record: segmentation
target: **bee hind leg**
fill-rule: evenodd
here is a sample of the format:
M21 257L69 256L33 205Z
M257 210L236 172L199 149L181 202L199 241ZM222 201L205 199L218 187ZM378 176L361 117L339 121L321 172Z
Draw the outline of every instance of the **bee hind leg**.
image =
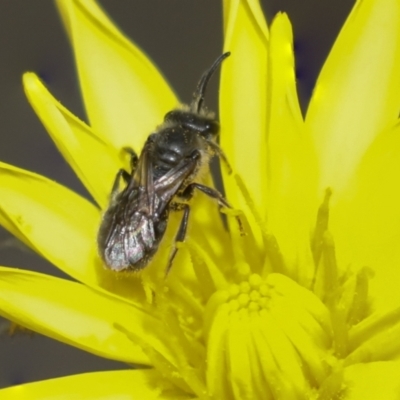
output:
M171 203L171 210L176 211L183 211L183 214L179 228L175 238L175 243L179 242L183 242L186 236L190 212L190 207L188 204L180 203ZM173 261L178 251L178 247L174 246L169 259L165 274L168 275L169 272L172 266Z

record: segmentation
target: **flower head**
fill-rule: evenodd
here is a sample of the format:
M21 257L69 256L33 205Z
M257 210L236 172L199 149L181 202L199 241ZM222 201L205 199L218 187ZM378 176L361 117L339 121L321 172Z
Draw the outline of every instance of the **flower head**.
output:
M268 28L257 0L224 1L224 50L233 52L222 68L220 98L221 145L233 167L233 173L223 170L226 196L235 209L220 210L226 214L227 230L213 201L198 194L191 203L193 212L188 240L177 244L179 251L167 279L164 272L180 215L171 215L166 236L152 263L140 274L117 274L104 268L96 251L95 237L117 170L130 167L121 150L127 146L140 150L148 134L179 101L148 59L118 31L93 0L61 0L57 2L72 42L90 126L82 122L56 101L33 73L24 74L24 86L28 99L63 155L90 192L96 206L67 189L38 175L1 163L0 222L17 237L76 280L70 281L4 267L0 269L0 312L4 316L31 329L99 355L151 368L77 375L3 390L5 396L40 398L59 393L72 396L76 387L82 388L82 395L126 396L143 398L257 399L331 399L398 398L399 313L398 284L399 191L394 184L399 173L400 35L400 3L396 0L359 0L348 18L322 70L305 118L301 114L296 94L291 26L286 14L279 13ZM235 220L239 216L245 236Z

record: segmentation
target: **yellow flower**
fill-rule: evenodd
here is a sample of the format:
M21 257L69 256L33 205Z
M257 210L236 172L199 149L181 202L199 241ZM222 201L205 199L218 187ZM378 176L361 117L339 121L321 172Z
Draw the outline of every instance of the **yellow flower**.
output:
M127 164L120 150L127 145L139 151L148 134L179 101L148 59L119 32L92 0L58 0L58 5L72 42L90 126L83 123L56 101L32 72L23 76L27 97L56 144L93 197L99 207L48 179L6 164L0 166L0 223L25 243L77 281L71 281L5 267L0 267L0 313L17 323L64 342L108 358L153 368L91 373L22 385L0 391L1 399L64 397L77 398L108 398L185 399L399 399L400 389L398 376L400 345L399 269L400 191L397 184L400 168L400 125L398 118L400 99L400 0L359 0L348 18L322 70L305 118L301 115L296 94L291 26L286 14L278 14L268 29L257 0L224 0L224 48L233 54L222 66L220 98L221 145L233 166L234 174L222 172L228 200L241 212L246 236L241 236L232 211L226 211L229 231L224 228L215 203L199 194L193 201L190 235L181 247L167 280L163 275L179 215L172 215L167 235L153 262L140 275L116 274L103 268L95 249L96 234L116 172Z

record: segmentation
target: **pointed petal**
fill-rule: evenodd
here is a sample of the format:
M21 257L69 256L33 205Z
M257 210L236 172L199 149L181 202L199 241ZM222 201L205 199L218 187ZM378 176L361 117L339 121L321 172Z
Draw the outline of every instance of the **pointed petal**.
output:
M98 209L89 202L68 189L49 180L44 177L0 162L0 224L7 229L20 240L60 269L77 280L97 289L102 288L141 304L144 298L143 289L138 278L131 274L121 276L105 268L97 254L96 243L97 232L101 217Z
M73 47L83 95L91 126L97 135L112 143L118 149L124 146L133 147L137 152L142 146L144 141L149 134L162 120L165 113L177 105L177 100L165 81L157 70L144 54L125 37L113 24L93 0L58 0L57 4L68 32Z
M379 399L391 400L395 400L399 399L400 393L400 382L398 377L400 362L380 362L356 364L343 369L338 372L327 379L319 393L318 399L320 400L341 398L339 399L354 400Z
M97 283L97 276L95 267L96 251L94 244L97 229L100 219L100 214L98 209L86 200L66 188L39 175L5 164L0 162L0 223L20 240L69 275L80 281L86 282Z
M350 351L352 351L378 334L384 334L389 331L392 332L397 328L400 323L400 306L388 312L377 311L372 314L350 329L348 347Z
M268 213L268 231L275 235L289 270L289 274L306 286L310 283L314 271L309 240L309 233L315 218L316 209L317 161L312 146L311 138L306 135L297 96L294 69L294 62L291 24L286 14L279 13L274 19L270 30L269 63L269 82L268 155Z
M400 166L400 122L394 128L379 135L372 144L363 158L359 167L355 172L349 184L349 189L331 206L331 228L337 244L337 253L339 264L343 266L352 265L358 268L362 266L370 266L375 272L375 277L371 281L371 293L375 298L377 306L386 308L399 305L400 293L398 289L400 282L399 266L400 262L400 249L398 242L400 235L400 191L398 186Z
M46 380L12 387L0 390L0 398L7 400L12 400L29 399L34 400L61 399L65 400L69 399L73 400L77 399L84 400L130 400L141 399L156 400L189 399L191 397L173 388L169 388L165 381L156 370L122 370L120 371L109 371L88 373Z
M221 356L222 349L225 350L227 341L227 326L229 323L229 309L228 305L223 305L217 312L216 317L211 325L211 328L207 342L207 367L206 374L207 386L212 396L223 399L233 397L229 376L229 372L227 362L225 356Z
M28 271L19 270L12 268L0 267L0 314L28 328L63 342L104 357L135 364L148 364L149 362L140 345L133 342L122 332L116 327L119 325L133 331L146 343L171 360L171 354L158 336L162 329L159 321L146 312L125 302L116 299L106 294L102 294L78 283Z
M249 191L260 214L264 211L267 198L266 176L267 134L267 53L268 31L258 0L231 0L224 2L225 31L224 36L224 51L231 51L232 56L223 63L221 79L220 96L221 144L234 170L240 174L248 185ZM237 208L245 208L238 197L238 191L234 182L230 180L225 180L227 198Z
M305 377L303 369L301 367L303 363L300 357L293 347L293 345L290 340L285 334L268 311L262 310L260 313L260 318L253 320L253 334L258 346L263 351L258 351L258 355L267 384L267 385L277 398L281 393L285 399L296 399L300 398L301 394L309 390L309 383Z
M46 89L34 73L26 73L23 78L24 88L29 101L62 154L99 205L103 207L107 204L112 184L119 169L123 167L122 162L118 157L116 150L108 143L97 136L87 125L72 114L57 101Z
M321 191L329 185L338 193L343 189L363 154L378 133L397 119L400 102L400 2L396 0L359 0L354 7L343 28L320 74L309 108L306 120L307 126L314 138L320 159L321 169Z
M395 326L386 328L386 329L382 327L380 331L373 337L363 343L345 358L343 365L346 366L364 362L383 361L398 359L400 354L400 344L398 340L400 333L400 324L396 324Z
M227 360L229 369L232 389L235 399L247 399L254 398L253 385L250 365L251 361L248 347L251 339L251 334L249 328L249 316L246 309L243 313L238 312L234 312L230 315L227 336L227 342L226 346Z
M328 359L327 355L329 351L331 342L330 336L329 317L328 311L319 299L311 292L285 276L278 274L269 274L267 281L270 290L269 309L272 318L282 331L289 338L294 350L302 358L302 363L306 369L311 381L322 382L326 377L329 370ZM302 383L298 379L297 384ZM292 374L296 371L292 370Z
M266 377L267 374L263 373L266 360L270 354L270 349L264 339L260 334L260 327L263 323L259 317L259 313L251 313L249 330L251 334L250 342L248 343L249 359L251 360L250 365L252 378L252 382L254 394L254 399L261 399L266 400L273 399L271 388ZM277 369L273 370L277 372Z

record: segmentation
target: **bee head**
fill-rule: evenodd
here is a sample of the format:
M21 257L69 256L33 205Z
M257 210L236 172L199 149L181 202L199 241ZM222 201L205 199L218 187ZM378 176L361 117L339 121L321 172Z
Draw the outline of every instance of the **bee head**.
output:
M211 118L188 111L180 110L174 110L167 113L164 118L164 121L176 125L181 126L186 129L195 131L203 136L208 139L217 136L219 132L219 122Z
M230 52L226 52L217 58L211 67L202 76L193 95L193 100L189 107L173 110L167 113L164 118L164 122L190 130L194 131L202 136L208 141L219 134L219 123L214 118L213 114L208 112L203 105L206 88L209 81L215 71L222 61L230 55Z

